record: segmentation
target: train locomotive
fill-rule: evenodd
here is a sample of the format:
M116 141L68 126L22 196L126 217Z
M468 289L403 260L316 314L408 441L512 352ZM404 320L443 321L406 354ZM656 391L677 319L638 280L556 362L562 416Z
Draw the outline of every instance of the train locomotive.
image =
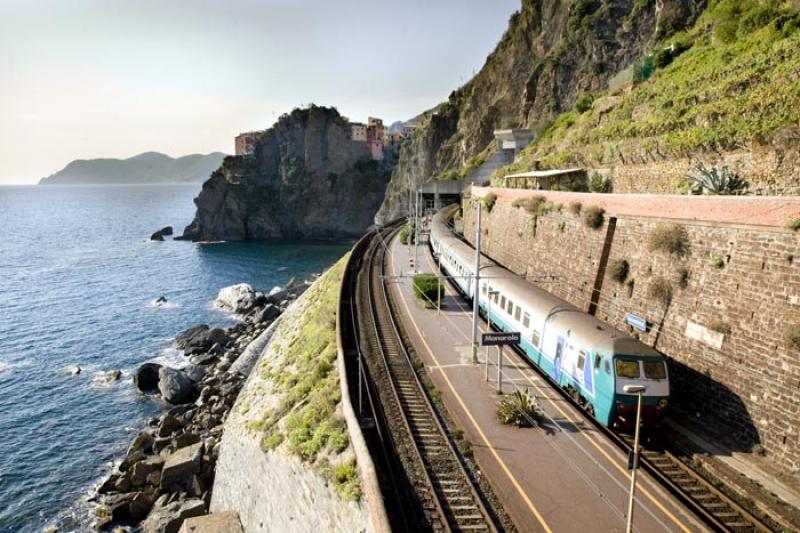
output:
M520 348L527 358L558 385L565 390L602 424L613 429L628 430L635 425L637 394L626 394L626 385L643 386L642 419L650 427L657 424L667 410L670 391L669 376L666 358L640 341L606 324L576 307L529 283L483 255L480 264L479 307L495 327L504 331L518 331L521 335ZM475 258L474 248L455 236L447 224L445 210L436 214L431 222L429 243L442 271L447 274L467 299L473 299Z

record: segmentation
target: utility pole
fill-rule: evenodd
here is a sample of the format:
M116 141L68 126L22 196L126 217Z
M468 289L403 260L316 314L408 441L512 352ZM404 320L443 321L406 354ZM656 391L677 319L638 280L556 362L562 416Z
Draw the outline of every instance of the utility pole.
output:
M476 253L473 299L472 345L472 360L473 364L477 364L478 360L478 321L479 317L480 277L481 243L481 215L482 211L481 202L477 202L476 245L475 249Z

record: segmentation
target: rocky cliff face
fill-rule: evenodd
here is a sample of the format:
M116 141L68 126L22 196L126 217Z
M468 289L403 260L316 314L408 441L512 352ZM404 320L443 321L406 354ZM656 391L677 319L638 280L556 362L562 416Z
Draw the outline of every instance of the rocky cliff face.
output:
M364 143L351 141L349 125L336 109L313 106L297 110L281 117L275 125L264 133L253 156L226 158L221 166L203 186L201 193L195 200L197 212L194 220L185 230L182 238L194 240L319 239L360 236L370 224L380 204L391 170L391 161L377 162L372 160Z
M460 169L469 159L490 147L495 129L506 127L527 127L541 133L561 111L569 110L582 93L604 90L610 78L640 57L658 41L693 22L705 6L704 0L665 0L655 3L638 0L523 0L521 10L511 17L507 31L478 74L466 84L452 93L447 101L420 121L421 127L413 139L404 145L377 220L387 220L400 213L409 184L421 183L445 171Z

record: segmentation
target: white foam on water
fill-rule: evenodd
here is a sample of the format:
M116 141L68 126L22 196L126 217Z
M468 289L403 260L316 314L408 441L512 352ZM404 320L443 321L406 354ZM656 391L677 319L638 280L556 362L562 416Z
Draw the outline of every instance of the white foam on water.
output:
M278 293L282 291L284 289L280 286L274 286L267 295L271 296Z

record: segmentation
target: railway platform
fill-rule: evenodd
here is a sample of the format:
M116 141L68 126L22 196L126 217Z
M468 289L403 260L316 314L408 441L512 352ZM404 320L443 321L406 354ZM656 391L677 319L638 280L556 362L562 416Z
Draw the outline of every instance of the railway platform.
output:
M480 348L478 364L473 364L471 344L471 307L447 284L441 312L427 308L413 295L413 249L393 238L389 246L387 271L390 290L403 326L435 386L440 390L446 408L471 444L476 461L520 531L625 531L630 479L626 455L523 360L509 349L503 351L502 389L505 394L518 389L529 390L538 400L545 413L545 420L539 428L518 428L501 425L495 417L498 402L496 348L490 350L486 381L486 348ZM677 531L708 531L707 527L644 471L639 470L633 530L644 532ZM439 273L427 248L419 244L417 272ZM480 322L481 331L487 331L486 324Z

